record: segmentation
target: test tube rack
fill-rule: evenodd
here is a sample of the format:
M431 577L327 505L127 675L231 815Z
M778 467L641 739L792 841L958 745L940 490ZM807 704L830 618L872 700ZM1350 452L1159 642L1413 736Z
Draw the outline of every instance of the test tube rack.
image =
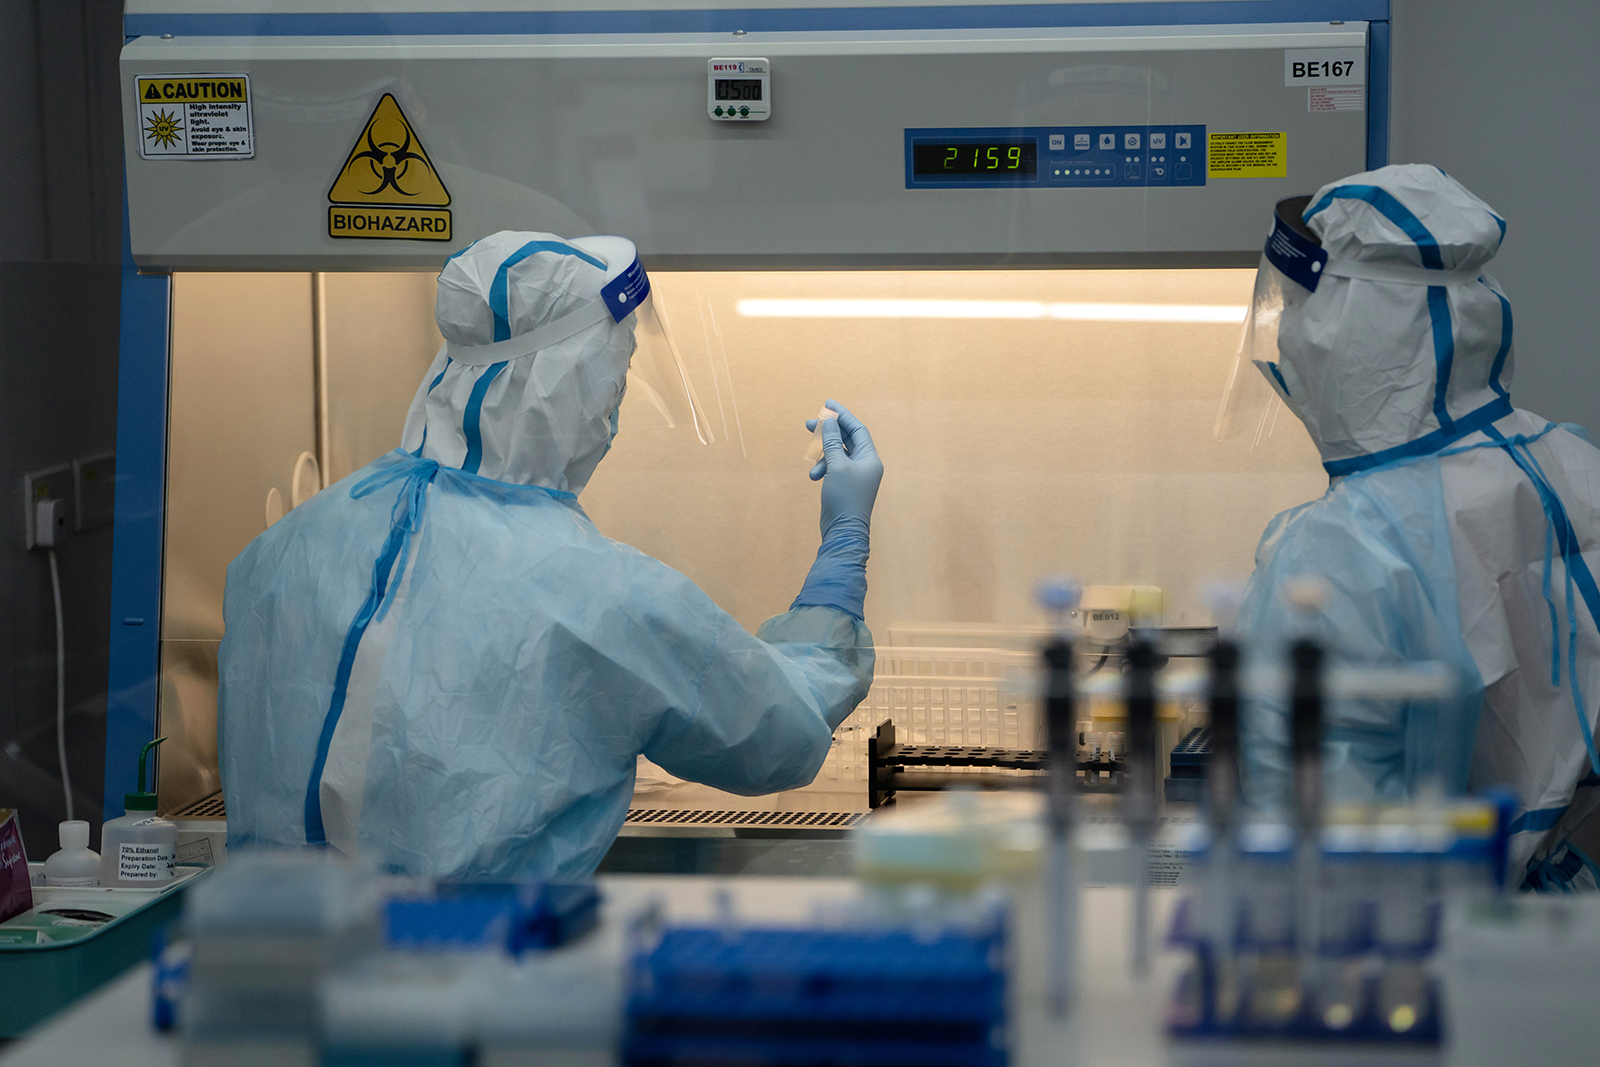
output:
M684 1063L858 1064L920 1064L929 1067L1006 1067L1004 921L980 929L794 928L671 926L636 944L632 951L622 1063L630 1067L661 1067Z
M1497 793L1486 798L1453 802L1444 809L1397 806L1374 816L1370 824L1336 824L1322 829L1314 943L1306 952L1292 902L1293 836L1289 827L1276 824L1248 824L1222 855L1222 882L1209 879L1218 857L1214 841L1200 846L1198 889L1175 908L1167 944L1189 956L1169 1004L1168 1033L1178 1040L1249 1039L1327 1045L1380 1045L1398 1049L1439 1046L1444 1026L1441 991L1432 961L1439 951L1445 900L1452 897L1492 899L1504 884L1506 846L1514 803Z
M875 810L894 799L898 791L929 791L956 787L1006 789L1043 787L1049 762L1048 751L1035 749L1009 749L979 746L927 745L899 745L893 721L884 721L867 741L869 808ZM1198 800L1210 748L1209 729L1195 728L1172 752L1172 776L1165 782L1167 800ZM1114 793L1122 791L1127 773L1127 761L1107 755L1077 760L1077 791L1085 793Z

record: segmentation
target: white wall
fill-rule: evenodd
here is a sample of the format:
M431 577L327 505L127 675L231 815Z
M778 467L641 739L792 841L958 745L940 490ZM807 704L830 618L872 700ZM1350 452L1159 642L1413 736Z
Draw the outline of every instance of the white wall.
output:
M1558 421L1578 422L1600 435L1600 373L1596 367L1596 247L1600 240L1596 187L1600 174L1600 63L1594 48L1600 37L1600 4L1592 0L1392 0L1393 60L1391 162L1432 162L1457 178L1509 220L1503 249L1490 268L1512 300L1515 316L1516 373L1511 392L1517 405Z

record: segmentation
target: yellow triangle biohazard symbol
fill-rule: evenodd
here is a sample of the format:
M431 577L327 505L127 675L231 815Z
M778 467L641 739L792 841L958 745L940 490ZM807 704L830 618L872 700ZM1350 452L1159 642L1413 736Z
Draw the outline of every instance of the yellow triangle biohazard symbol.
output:
M415 132L392 94L385 93L379 101L327 195L330 203L348 205L380 205L437 208L449 205L451 198Z

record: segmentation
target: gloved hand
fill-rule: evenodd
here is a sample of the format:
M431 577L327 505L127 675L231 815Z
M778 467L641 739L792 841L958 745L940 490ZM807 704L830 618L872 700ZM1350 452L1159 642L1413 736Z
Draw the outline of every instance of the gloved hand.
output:
M864 529L870 522L870 516L883 474L883 466L869 432L859 420L835 401L829 399L824 406L838 413L838 419L822 419L823 458L810 470L811 481L823 480L820 527L825 540L830 529L842 520L858 520ZM819 420L810 418L806 423L808 430L814 431Z
M840 417L822 421L823 457L810 471L811 480L822 480L820 529L823 537L817 558L792 608L804 606L830 606L862 619L866 589L865 566L868 557L870 518L884 470L867 427L839 404L830 399L825 405ZM807 420L807 430L815 431L818 419Z

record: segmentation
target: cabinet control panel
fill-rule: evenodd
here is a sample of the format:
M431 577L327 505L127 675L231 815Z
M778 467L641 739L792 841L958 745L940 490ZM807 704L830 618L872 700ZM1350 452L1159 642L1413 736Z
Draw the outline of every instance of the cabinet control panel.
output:
M1204 186L1207 178L1205 125L1177 125L1169 126L1119 126L905 129L906 188L910 189L1033 186L1069 188Z

